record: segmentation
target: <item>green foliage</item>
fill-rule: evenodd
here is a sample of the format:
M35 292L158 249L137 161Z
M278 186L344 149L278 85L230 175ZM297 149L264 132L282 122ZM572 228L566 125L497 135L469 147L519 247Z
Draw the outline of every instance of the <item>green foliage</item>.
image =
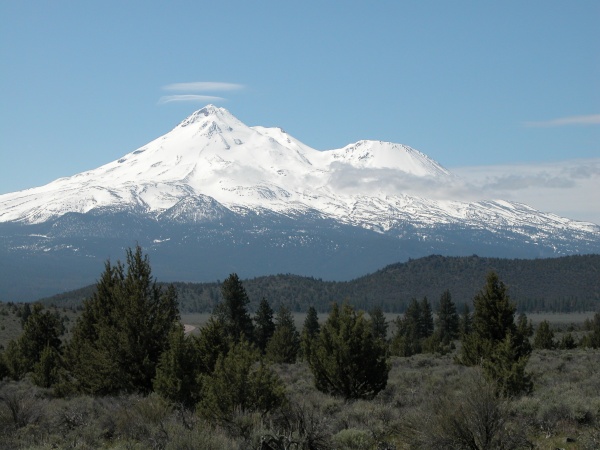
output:
M472 317L468 303L464 303L462 313L459 319L459 333L462 337L470 334L472 330Z
M566 350L573 349L577 347L577 344L571 332L567 332L569 333L564 334L561 339L558 347L562 350Z
M252 342L254 338L254 331L251 317L248 314L247 307L249 300L248 296L237 274L233 273L222 283L221 292L223 298L222 302L217 305L214 312L216 318L223 323L226 332L236 343L243 339Z
M385 312L403 313L411 298L436 298L446 289L450 290L459 309L464 300L472 298L481 286L481 281L491 269L502 273L505 282L511 286L511 293L518 306L519 311L530 312L536 311L573 312L591 311L596 309L600 290L600 278L595 268L600 266L600 255L576 255L557 258L542 258L533 260L489 258L475 256L461 257L449 257L434 255L388 266L372 274L345 282L329 282L314 278L285 274L260 277L244 280L244 285L249 297L256 300L255 309L262 297L267 297L272 304L284 304L294 311L306 311L311 304L319 311L327 311L333 298L343 298L356 307L368 311L379 304ZM220 299L220 283L181 283L174 283L178 291L181 311L211 312ZM82 300L91 296L94 287L88 287L44 299L43 303L71 306L75 307L81 305Z
M388 325L386 318L381 307L382 306L376 306L369 311L369 315L371 323L373 336L385 342L387 341Z
M584 337L581 342L581 346L585 347L596 348L594 349L600 348L600 313L596 313L592 321L586 320L586 328L591 331L586 335Z
M148 257L143 255L139 245L134 253L130 248L127 252L127 272L119 261L114 267L107 261L93 297L85 302L83 311L74 328L67 354L68 365L71 370L74 387L80 391L95 394L106 394L122 392L150 393L160 355L167 349L169 335L178 322L177 295L172 286L163 291L152 277Z
M193 338L193 345L198 359L199 369L201 373L208 374L212 373L215 369L216 363L220 356L227 354L232 344L232 339L227 334L224 324L212 316L206 324L201 328L199 336Z
M59 369L61 364L60 355L56 349L49 345L47 345L42 352L39 360L33 367L32 379L35 384L41 387L48 388L55 385L59 380Z
M301 347L302 353L304 358L308 360L310 356L314 341L318 335L320 330L320 326L318 320L318 315L316 309L312 306L308 309L306 317L304 321L301 336Z
M442 344L447 345L459 336L459 318L456 309L456 307L451 298L450 290L445 290L441 296L437 313L436 326L436 333L438 334L438 338Z
M30 372L34 372L34 382L44 387L50 387L57 379L57 375L60 364L60 357L62 346L60 337L64 332L64 327L57 313L53 313L47 310L40 304L35 304L31 310L28 306L22 310L27 312L20 317L26 317L22 334L17 340L10 341L3 356L3 365L7 373L12 379L17 380Z
M431 306L427 298L423 298L419 303L415 298L411 301L405 313L403 318L396 318L396 331L391 343L391 351L393 355L406 357L423 352L424 342L433 335L434 326ZM430 338L426 348L435 348Z
M390 368L385 344L379 339L373 336L371 324L364 317L362 312L356 313L350 305L344 304L341 309L334 303L329 316L311 350L308 361L315 380L315 385L320 391L348 399L369 398L373 397L386 386Z
M255 342L259 349L264 353L268 343L272 336L275 330L275 326L273 319L274 312L267 300L263 297L260 303L254 318L255 326Z
M555 347L554 338L554 332L550 329L550 325L548 321L544 320L539 324L537 329L535 335L533 343L533 348L538 349L551 349Z
M199 400L200 386L196 378L200 371L199 357L195 350L192 340L185 336L183 326L179 325L172 330L169 338L168 349L161 354L156 371L156 376L153 381L154 391L173 402L189 407L193 406Z
M473 328L471 333L463 336L463 341L459 361L467 366L481 365L489 378L498 383L500 395L515 395L522 392L527 392L532 388L529 376L524 372L531 349L526 334L530 332L526 317L519 320L519 326L515 325L514 318L516 308L508 296L506 287L499 279L496 273L490 272L487 277L485 286L474 298Z
M242 340L234 345L226 355L221 355L218 359L213 373L202 377L202 397L198 407L203 416L221 423L231 421L236 411L253 411L264 415L282 405L286 399L283 385L277 376L261 361L259 351L246 341Z
M276 323L275 330L272 337L267 344L266 353L268 359L273 362L278 363L294 363L300 350L300 336L296 329L290 310L283 306L279 309L276 319Z

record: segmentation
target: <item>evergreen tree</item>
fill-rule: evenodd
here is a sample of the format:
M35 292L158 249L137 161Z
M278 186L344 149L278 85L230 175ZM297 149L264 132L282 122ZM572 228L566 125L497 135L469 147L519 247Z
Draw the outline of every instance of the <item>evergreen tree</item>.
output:
M301 337L301 347L302 353L304 358L308 360L310 356L312 346L314 341L318 335L320 330L320 326L318 320L318 315L316 309L312 306L310 306L303 324L303 327Z
M341 309L334 303L329 316L311 350L309 358L309 365L313 374L317 389L330 394L343 397L347 399L372 398L386 386L390 367L385 344L374 336L369 322L364 317L362 312L357 313L346 303Z
M390 348L392 355L404 357L408 357L422 352L421 340L419 332L419 327L418 320L419 314L415 314L415 310L409 307L403 318L399 317L395 320L396 330L390 344ZM420 308L415 299L411 305L416 305L416 308Z
M60 353L62 344L60 337L65 332L64 327L57 314L53 313L48 310L44 311L44 307L40 304L35 304L25 323L22 335L19 339L19 345L25 364L25 372L33 370L34 365L40 361L42 354L47 346L57 353Z
M68 365L74 378L75 388L84 392L95 394L113 394L123 392L150 392L160 356L168 346L168 337L179 319L177 295L172 285L165 290L161 289L152 277L148 257L143 255L139 245L135 251L127 250L127 271L119 261L114 267L108 262L91 298L84 303L84 311L76 323L67 353Z
M440 341L443 345L448 345L459 336L459 318L457 313L455 304L452 301L450 291L446 290L441 296L437 314L437 319L436 323L438 336Z
M170 333L168 345L168 349L161 354L156 371L156 376L153 381L154 391L166 398L176 403L189 407L195 405L199 398L200 390L200 386L198 382L198 375L200 375L198 356L190 338L186 337L184 333L184 329L182 325L177 325Z
M233 343L233 341L227 333L223 323L218 320L213 316L208 321L200 330L199 336L193 338L193 345L196 353L199 359L199 369L201 373L208 374L213 372L217 361L219 357L228 353Z
M248 313L247 308L249 301L247 294L237 274L233 273L222 283L221 290L223 300L215 309L214 315L218 320L222 322L228 335L236 342L242 339L253 342L254 332L252 320Z
M471 333L472 329L472 317L468 303L463 303L463 310L459 320L459 332L461 336L465 336Z
M53 313L47 310L40 304L35 304L32 309L27 308L26 319L21 336L16 340L10 341L4 354L4 363L11 378L18 380L28 373L46 370L49 373L56 374L60 365L60 354L62 350L62 345L60 337L64 332L64 327L57 313ZM33 375L34 382L44 387L48 387L56 381L56 376L44 378L40 376ZM42 366L38 366L43 357Z
M47 345L40 355L40 360L34 364L32 377L33 382L40 387L49 388L56 384L59 380L60 356L56 348L49 345Z
M260 303L254 318L255 326L255 343L264 355L267 345L267 344L273 335L275 328L275 324L273 321L274 312L269 303L264 297Z
M581 346L585 347L596 348L600 348L600 313L596 313L592 321L586 320L586 328L591 331L586 335L585 335L581 341Z
M381 307L376 305L369 313L372 329L373 335L377 338L381 339L383 342L387 342L388 324L386 318Z
M243 339L234 345L226 355L220 355L216 363L214 372L202 377L202 396L199 405L200 412L203 416L221 423L228 423L236 411L253 411L265 414L282 405L285 400L285 393L283 384L273 371L263 364L258 350Z
M292 314L286 307L282 306L279 310L276 319L276 324L274 334L267 344L266 355L269 360L276 363L294 363L300 350L300 337L297 331Z
M514 321L516 307L507 294L507 288L492 271L487 277L486 285L474 298L473 330L470 334L464 335L459 361L466 365L482 365L487 376L497 382L500 388L500 394L515 395L521 392L527 392L531 386L529 377L524 371L531 349L523 330L522 322L518 328Z
M560 350L566 350L573 349L577 347L577 343L570 331L562 336L559 346Z
M419 336L421 339L426 338L432 335L434 330L434 323L432 310L431 305L425 296L420 303L419 312Z
M554 332L550 329L550 325L548 321L544 320L539 324L534 337L533 347L537 349L551 349L555 347L554 340Z

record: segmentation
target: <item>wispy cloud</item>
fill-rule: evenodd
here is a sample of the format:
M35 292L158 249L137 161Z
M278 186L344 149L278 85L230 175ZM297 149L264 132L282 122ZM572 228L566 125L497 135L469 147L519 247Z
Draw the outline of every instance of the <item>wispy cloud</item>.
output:
M225 101L226 98L218 96L203 94L207 92L232 91L244 89L243 85L234 83L220 82L197 81L195 82L175 83L163 86L162 90L174 92L179 92L182 94L176 94L163 96L159 99L158 104L164 104L176 102L216 102Z
M226 91L241 90L245 86L239 84L224 82L211 82L199 81L197 82L175 83L164 86L163 89L170 91L189 91L187 92Z
M188 94L183 94L181 95L174 95L164 96L159 99L159 104L164 104L174 102L208 102L221 101L226 100L221 97L204 95Z
M544 121L538 121L526 122L523 124L527 127L555 127L575 125L600 125L600 114L593 114L591 115L574 116L568 117L560 118Z

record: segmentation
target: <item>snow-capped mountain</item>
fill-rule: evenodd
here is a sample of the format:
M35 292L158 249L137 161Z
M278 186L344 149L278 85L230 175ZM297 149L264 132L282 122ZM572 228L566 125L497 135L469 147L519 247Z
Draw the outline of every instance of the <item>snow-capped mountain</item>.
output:
M106 165L32 189L0 196L0 238L7 257L0 260L9 270L17 259L54 256L53 267L64 265L64 261L93 261L123 257L117 250L138 243L151 248L171 279L221 278L234 270L246 275L288 271L318 276L348 278L405 258L436 252L459 254L473 253L529 257L600 251L600 227L541 212L522 204L504 201L460 201L469 196L468 185L422 153L404 145L375 141L360 141L340 149L316 151L278 128L248 127L224 109L210 105L192 114L167 134ZM198 266L196 276L169 261L190 250L228 255L221 266L209 264L218 274ZM245 267L238 256L251 249L254 255ZM261 254L270 261L259 261Z

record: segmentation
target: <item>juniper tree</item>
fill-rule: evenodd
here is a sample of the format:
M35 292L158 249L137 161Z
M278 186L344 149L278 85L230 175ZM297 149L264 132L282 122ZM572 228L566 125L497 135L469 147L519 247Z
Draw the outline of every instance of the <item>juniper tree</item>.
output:
M191 408L199 399L200 387L198 380L200 373L199 355L196 350L191 339L185 335L183 325L178 325L170 332L168 343L168 349L161 354L157 367L153 385L154 391L175 403Z
M388 323L381 307L376 305L369 313L373 335L383 341L387 341Z
M249 343L243 339L239 342L234 344L226 355L220 355L216 363L214 371L210 374L202 376L202 395L198 406L200 414L219 423L228 423L236 411L247 411L265 414L282 405L285 400L284 386L275 373L264 364L257 349Z
M591 331L583 337L581 341L581 346L585 347L596 348L600 348L600 313L595 313L593 320L586 319L585 324L587 326L585 327Z
M523 336L523 324L518 328L514 321L516 307L508 295L506 286L499 279L496 273L490 272L487 277L485 287L473 298L474 310L471 334L463 335L463 340L459 362L466 365L481 365L489 378L498 383L501 394L512 395L528 391L531 387L529 376L524 371L531 349L526 336Z
M114 266L107 262L92 297L84 303L84 310L74 328L67 354L68 363L76 389L93 394L113 394L123 392L150 393L160 355L168 348L168 337L179 319L176 291L172 285L163 290L152 277L148 256L143 256L141 248L137 246L134 252L129 248L126 253L127 270L119 261Z
M267 344L273 335L275 328L275 324L273 321L274 312L269 303L264 297L260 303L254 318L255 325L254 330L255 343L262 353L266 351Z
M233 273L221 285L222 302L217 305L214 312L216 319L222 322L227 334L236 342L243 339L253 343L254 335L254 330L251 318L247 310L249 299L240 279L237 274Z
M419 338L426 338L432 335L434 330L434 323L432 310L431 305L425 296L421 301L419 305Z
M294 363L300 350L300 337L295 326L293 317L290 311L286 307L282 306L277 313L275 330L267 345L266 352L267 358L271 361L277 363Z
M452 301L450 291L448 289L442 293L437 313L437 318L436 323L437 327L436 332L438 334L440 342L444 345L450 344L453 340L457 338L459 333L459 318L457 314L456 307Z
M433 328L433 319L430 305L426 297L420 302L413 298L409 304L403 318L396 318L396 331L391 342L391 350L393 355L408 357L422 352L424 339L428 338L432 334Z
M344 304L341 310L335 302L326 322L322 327L309 355L309 366L314 376L315 386L321 391L347 399L372 398L386 386L390 368L385 344L374 336L369 321L365 319L362 312L355 312L350 305Z
M305 318L301 335L301 347L302 353L304 358L308 360L310 355L312 346L315 339L318 335L320 330L320 326L318 320L318 315L316 309L312 306L310 306L307 312L306 318Z
M57 374L60 364L60 357L62 350L61 336L65 330L58 314L45 310L41 304L35 304L32 308L26 307L27 312L21 336L16 340L10 341L4 355L4 362L12 379L18 380L30 372L39 373L39 376L34 375L33 379L35 383L43 387L50 387L57 379ZM43 377L42 371L46 372L49 376ZM43 358L42 366L38 365Z
M533 343L533 347L537 349L551 349L555 347L554 338L554 332L550 329L550 325L548 321L544 320L539 324L537 329L535 335Z

